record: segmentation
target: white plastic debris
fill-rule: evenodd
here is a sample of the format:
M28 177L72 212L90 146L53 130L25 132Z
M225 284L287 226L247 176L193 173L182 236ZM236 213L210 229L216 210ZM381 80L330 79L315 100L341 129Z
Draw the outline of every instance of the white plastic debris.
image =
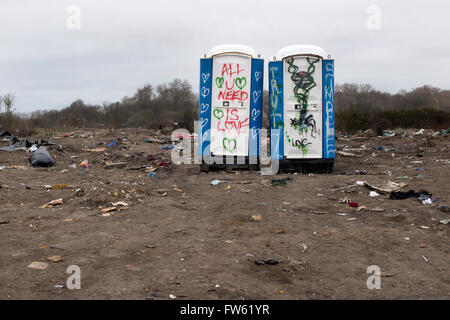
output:
M369 197L376 197L380 195L375 191L371 191L369 195L371 196Z
M226 182L222 180L216 180L218 179L211 181L211 185L216 186L219 184L224 183Z

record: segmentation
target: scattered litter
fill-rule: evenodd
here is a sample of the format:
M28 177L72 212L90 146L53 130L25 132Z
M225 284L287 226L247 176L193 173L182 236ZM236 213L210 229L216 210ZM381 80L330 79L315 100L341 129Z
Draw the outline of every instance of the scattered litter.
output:
M117 143L117 141L116 140L112 140L111 142L107 144L107 147L112 147L116 145Z
M170 150L175 148L175 145L164 145L160 147L160 150Z
M113 211L114 211L118 208L115 206L111 207L110 207L102 209L101 210L102 213L107 213Z
M43 262L32 262L32 263L28 265L28 267L34 269L43 270L47 268L48 266L48 264Z
M337 215L342 216L346 216L349 214L343 213L337 213Z
M365 206L362 206L357 209L358 212L363 210L367 210L369 209Z
M424 129L420 129L420 130L414 133L414 135L422 135L424 133Z
M63 199L61 198L59 199L53 200L39 207L40 208L51 208L56 206L59 205L63 204Z
M223 180L213 180L212 182L211 180L211 185L216 186L219 184L227 182Z
M397 183L398 182L389 181L382 186L378 186L369 184L368 182L364 181L364 183L369 189L378 191L379 192L382 194L385 194L394 192L399 190L405 186L407 185L407 184L403 182Z
M275 179L271 180L271 185L274 186L282 186L287 185L286 180L284 179Z
M114 203L112 201L111 204L114 208L115 207L121 206L128 207L129 205L129 204L125 202L121 201L117 202Z
M167 162L161 161L156 164L161 167L165 167L170 168L170 164Z
M104 148L91 148L93 149L86 148L82 148L82 151L91 152L104 152L108 149Z
M105 165L104 167L105 169L118 168L122 168L126 167L128 163L126 162L120 162L116 163L110 163Z
M33 152L29 159L30 164L34 167L38 166L43 167L49 167L54 166L54 162L51 156L48 152L45 147L40 147L40 148Z
M276 265L280 263L278 260L272 259L269 259L265 260L255 260L254 263L258 265Z
M371 209L370 210L370 211L379 212L383 212L384 210L384 209L379 207L375 207Z
M357 207L360 205L356 202L350 202L348 203L350 207Z
M64 189L68 187L68 185L66 184L53 184L55 185L51 185L51 189L55 190L56 189Z
M231 189L231 185L229 185L223 190L230 191Z
M89 167L93 167L92 166L88 161L86 158L85 160L84 160L79 164L80 166L85 168Z
M260 215L252 215L251 220L254 221L260 221L262 220L262 216Z
M353 153L341 151L336 151L336 154L343 156L350 157L362 157L361 155L357 155Z
M149 172L148 175L153 178L156 178L156 174L157 176L156 172Z
M353 221L357 219L355 218L349 218L346 220L351 221Z
M426 263L428 263L429 260L424 256L422 256Z
M381 194L379 194L375 191L371 191L369 195L371 196L369 197L376 197L380 195Z
M61 256L51 256L47 258L48 261L56 263L64 261L63 260Z
M443 224L448 225L450 223L450 219L446 219L444 220L440 220L440 223Z
M346 197L343 198L342 198L338 201L341 203L350 203L351 201L352 200Z
M176 296L173 294L171 294L169 295L170 299L176 299Z

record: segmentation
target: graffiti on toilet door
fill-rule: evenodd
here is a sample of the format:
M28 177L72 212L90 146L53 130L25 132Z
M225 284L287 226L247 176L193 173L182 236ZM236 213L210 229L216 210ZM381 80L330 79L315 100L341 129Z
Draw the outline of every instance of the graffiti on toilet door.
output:
M216 133L214 139L212 139L213 153L220 155L246 155L248 152L248 147L250 96L250 91L251 59L248 57L237 55L224 56L215 57L213 68L213 75L212 102L213 106L212 113L212 128L214 128Z
M316 57L306 57L296 58L290 57L285 60L286 70L286 77L288 90L287 95L291 98L287 105L286 129L285 133L288 144L291 148L299 150L304 157L307 156L311 148L315 148L317 153L319 149L318 143L320 143L319 138L321 131L321 89L321 72L316 72L316 69L321 66L321 60Z

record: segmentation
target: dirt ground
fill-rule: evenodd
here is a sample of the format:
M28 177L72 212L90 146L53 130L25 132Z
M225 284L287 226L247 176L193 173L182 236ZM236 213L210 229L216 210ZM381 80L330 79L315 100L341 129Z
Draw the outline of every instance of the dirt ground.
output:
M200 173L198 165L175 165L155 171L157 177L150 177L144 167L162 160L170 160L170 151L160 151L161 142L145 143L146 138L165 138L147 130L127 129L110 133L100 130L85 130L55 133L45 138L63 147L59 151L57 146L47 147L56 163L52 168L31 168L28 163L29 153L24 151L0 152L0 242L0 299L169 299L171 295L181 299L450 299L449 225L439 222L450 218L450 214L440 209L450 203L450 134L432 137L431 130L415 137L412 130L401 130L393 137L351 136L338 138L337 150L353 153L357 156L337 156L333 174L282 174L275 176L262 176L258 172L241 170ZM367 186L354 185L357 180L380 185L388 181L408 183L401 191L425 189L437 200L432 204L422 204L418 199L390 200L386 193L370 198ZM69 290L66 286L69 265L78 265L81 271L81 289ZM369 290L367 267L375 264L381 268L381 289ZM108 213L100 211L119 201L129 204ZM368 209L359 210L339 201L345 197ZM104 169L108 162L128 162L125 168ZM62 197L63 203L52 208L39 208L46 203ZM286 186L271 186L271 179L288 178ZM43 262L49 265L43 270L27 267L33 262ZM112 147L105 147L114 137L121 142ZM92 166L85 169L79 165L86 158ZM49 189L47 185L68 184L60 189ZM215 178L227 181L216 186L210 184ZM106 151L89 152L82 149L106 148ZM62 261L50 262L48 257L59 256ZM147 161L150 154L158 160Z

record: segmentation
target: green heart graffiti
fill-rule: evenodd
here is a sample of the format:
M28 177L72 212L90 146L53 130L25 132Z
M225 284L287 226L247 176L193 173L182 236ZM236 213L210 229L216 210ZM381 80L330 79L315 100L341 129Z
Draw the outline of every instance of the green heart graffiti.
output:
M216 84L218 88L222 88L224 81L224 77L218 77L215 79L216 83Z
M245 87L247 82L245 77L241 77L243 78L236 78L235 82L237 87L241 90Z
M236 149L236 145L237 145L236 139L232 139L224 138L223 141L223 145L224 149L230 152L234 151ZM230 146L233 145L233 146L231 149Z
M224 111L220 109L216 108L217 109L214 109L213 113L214 117L218 119L219 121L224 115Z

